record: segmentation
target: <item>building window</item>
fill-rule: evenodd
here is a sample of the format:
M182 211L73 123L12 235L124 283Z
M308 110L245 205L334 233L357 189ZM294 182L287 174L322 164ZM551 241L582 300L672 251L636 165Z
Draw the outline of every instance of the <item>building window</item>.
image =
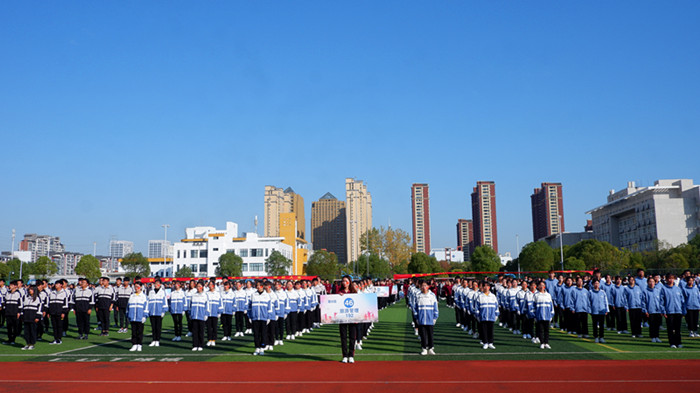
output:
M177 253L177 258L180 258L180 250L178 250Z
M263 271L264 267L264 264L262 263L250 263L250 271L259 272L259 271Z
M207 258L208 252L207 250L200 250L199 255L200 258Z
M194 274L195 273L198 272L198 265L194 264L192 264L191 263L190 268Z
M219 249L217 248L213 248L213 251L219 251Z
M199 271L202 273L208 273L207 270L207 264L200 264L199 267Z
M248 265L247 263L243 263L242 266L242 272L248 272Z
M190 257L193 258L197 258L198 252L198 250L190 250Z
M263 249L251 249L250 252L251 252L250 256L253 257L262 257L263 255Z
M235 250L233 249L228 249L227 248L226 253L231 253L235 255Z
M249 257L248 256L248 249L240 249L239 251L240 255L239 256L243 258Z

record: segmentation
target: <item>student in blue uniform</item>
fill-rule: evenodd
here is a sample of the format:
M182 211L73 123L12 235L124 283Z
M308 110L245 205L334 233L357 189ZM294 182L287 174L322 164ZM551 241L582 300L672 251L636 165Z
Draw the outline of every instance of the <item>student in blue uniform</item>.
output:
M218 334L218 321L221 314L222 305L219 291L216 287L216 284L213 280L209 282L209 290L206 294L208 298L207 319L205 323L207 335L207 346L215 346Z
M189 300L190 321L192 332L192 342L193 346L192 351L203 351L205 322L208 318L208 311L209 307L208 302L208 297L204 290L204 284L202 280L196 282L195 291L191 296Z
M578 333L578 338L588 338L588 316L590 312L590 303L589 292L583 286L583 277L578 277L576 281L576 286L572 289L570 294L571 298L571 309L573 312L573 325L572 329L574 334Z
M698 317L700 309L700 292L692 276L688 276L686 280L686 285L682 288L685 300L686 308L686 321L688 328L690 337L700 337L698 334Z
M168 304L166 295L160 278L156 278L154 282L154 287L148 294L148 313L152 330L152 342L148 345L158 347L160 344L162 329L162 321L164 316L168 309Z
M435 354L433 338L434 332L434 327L439 315L437 298L434 293L429 290L429 286L426 281L420 280L419 283L421 291L416 297L414 305L412 310L417 322L421 341L421 355Z
M600 281L595 277L592 281L592 286L589 292L590 313L592 318L593 334L596 343L605 343L604 337L605 323L605 318L609 311L609 304L606 292L601 287Z
M286 328L287 333L286 340L295 340L298 327L298 316L299 304L300 300L298 292L294 289L294 282L290 280L286 282L287 309Z
M670 273L666 275L666 283L660 288L660 300L664 318L666 318L668 339L671 348L682 348L681 329L681 318L686 312L685 298L681 288L675 284L676 275Z
M659 332L662 319L662 309L659 289L656 287L656 283L654 279L649 279L647 282L647 286L642 294L642 313L648 318L649 324L649 333L651 338L651 342L660 343L663 341L659 338Z
M259 280L256 283L256 290L251 294L248 315L251 321L254 338L255 351L252 355L264 355L266 345L265 341L265 327L269 321L269 316L273 314L272 304L270 296L264 290L264 282Z
M231 286L231 282L225 280L224 285L224 290L220 293L222 306L221 313L221 318L223 333L222 341L231 341L233 315L235 314L235 293Z
M132 335L131 340L132 346L129 351L142 351L143 338L144 334L144 325L149 315L148 304L148 298L142 291L142 285L140 281L134 281L134 293L131 294L127 305L127 317L130 322Z
M546 291L546 285L543 281L538 284L538 291L534 296L533 300L535 309L537 343L539 343L541 349L551 349L549 342L549 336L550 322L554 316L555 309L551 294Z
M171 341L181 341L181 339L183 328L183 317L186 313L187 305L187 298L186 294L182 289L182 284L177 281L174 284L174 289L171 293L170 298L169 310L173 319L174 331L174 337Z
M619 334L628 334L627 327L627 309L625 292L625 288L622 284L622 280L620 276L615 276L615 283L612 288L612 293L613 293L615 309L617 316L616 320L617 332Z
M481 331L482 335L483 349L495 349L493 337L494 333L494 323L499 314L498 301L495 295L490 291L491 287L491 282L485 281L482 288L483 293L478 296L476 301L475 312L481 322Z
M241 281L236 281L235 284L234 298L235 304L235 321L236 331L235 336L240 337L244 336L247 317L247 312L249 304L249 297L245 290Z
M631 331L633 338L642 338L642 288L637 283L635 277L630 277L628 286L626 287L624 292L626 299L626 304L628 311Z

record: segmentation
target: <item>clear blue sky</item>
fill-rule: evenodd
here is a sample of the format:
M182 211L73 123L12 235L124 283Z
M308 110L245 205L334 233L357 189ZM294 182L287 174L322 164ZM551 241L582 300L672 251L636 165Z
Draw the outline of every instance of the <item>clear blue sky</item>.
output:
M252 230L254 215L262 217L264 185L291 186L305 198L308 223L312 202L329 191L344 200L344 177L367 180L374 199L374 223L411 231L410 187L413 182L430 183L433 247L456 246L456 220L471 217L469 195L477 180L496 181L500 252L515 251L517 233L521 245L532 240L530 194L543 181L563 182L567 231L581 231L587 217L584 211L603 203L609 188L621 189L630 179L649 186L657 178L691 178L700 183L700 1L472 2L354 1L86 2L1 2L0 7L0 130L1 141L0 250L10 249L11 231L60 235L69 250L91 253L93 240L104 255L111 236L136 242L136 250L146 252L147 240L163 238L162 223L172 224L168 238L182 238L186 226L207 225L223 228L226 219L238 222L242 231Z

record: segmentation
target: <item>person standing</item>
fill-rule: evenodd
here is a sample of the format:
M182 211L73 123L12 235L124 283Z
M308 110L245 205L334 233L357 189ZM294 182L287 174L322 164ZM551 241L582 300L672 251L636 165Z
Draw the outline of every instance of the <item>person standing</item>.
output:
M152 332L152 341L149 346L159 347L162 330L162 321L164 316L168 309L167 297L166 296L165 291L162 287L161 279L158 276L154 281L154 287L148 294L148 315L150 320Z
M36 289L40 300L42 305L42 314L40 320L37 324L37 340L41 341L43 335L48 328L48 300L50 292L45 290L48 286L46 280L38 279L36 282Z
M552 295L546 291L546 283L540 282L538 285L538 291L534 296L533 300L535 309L536 329L536 335L541 349L551 349L549 342L549 337L550 323L554 316L555 308L554 303L552 299Z
M222 341L231 341L233 315L234 315L236 311L235 297L235 293L232 289L229 281L224 282L224 290L220 293L222 309L221 312L221 317L223 332L223 336Z
M642 293L642 289L636 284L636 280L634 277L630 277L628 286L626 287L624 292L626 299L626 303L629 315L630 325L633 338L642 338L642 299L641 301Z
M220 294L216 287L216 283L213 280L208 283L209 289L206 293L208 299L207 316L205 323L206 326L207 346L215 346L218 332L218 322L221 312L222 307Z
M282 283L276 280L275 285L275 289L274 293L277 298L278 303L276 310L277 319L275 329L276 336L275 337L275 345L284 345L284 340L283 342L288 309L289 309L287 292L283 288ZM324 291L325 293L325 286ZM319 319L320 322L320 316Z
M21 318L24 325L24 331L25 345L21 350L33 350L37 340L37 326L43 315L42 304L38 289L34 285L27 288L27 294L22 301Z
M3 306L4 300L5 297L8 292L8 288L4 279L0 278L0 327L3 327L5 324L5 315Z
M234 293L235 309L235 317L236 331L235 336L240 337L244 336L247 317L247 313L249 306L249 297L245 290L243 289L243 285L241 281L236 281L235 283L236 289Z
M273 314L272 304L270 296L264 290L264 285L262 281L258 280L256 283L256 291L251 294L248 315L251 321L254 338L255 351L252 355L263 355L266 347L265 341L265 328L269 322L269 316Z
M197 281L192 278L189 282L189 286L187 290L185 290L186 297L185 308L185 314L187 321L187 326L188 332L185 337L192 337L192 330L190 320L191 322L191 312L190 307L191 303L191 299L194 294L197 293Z
M188 301L189 301L190 318L193 348L192 351L202 351L203 349L205 324L208 318L208 311L209 307L208 302L208 297L204 290L204 283L200 281L196 283L195 292Z
M341 361L343 363L354 363L355 343L357 339L357 333L356 324L352 323L341 323L339 326L339 332L341 344L342 355L343 357ZM356 289L352 284L350 276L346 275L342 277L340 286L338 293L340 296L357 293Z
M606 317L606 322L607 330L614 331L615 329L616 313L614 305L614 301L613 288L614 284L609 274L606 274L605 278L605 282L601 282L601 288L606 294L608 301L608 305L609 311Z
M692 276L688 276L686 280L687 284L682 289L686 306L686 321L688 328L690 337L700 337L698 334L698 317L700 309L700 292Z
M119 333L127 333L126 313L128 306L128 302L131 296L134 292L133 288L130 285L130 279L127 277L125 277L122 283L122 285L116 288L116 308L118 317L118 321Z
M3 304L6 319L8 340L3 344L14 345L16 338L20 333L20 328L21 320L20 318L23 305L23 297L18 287L18 283L16 280L10 282L9 289L4 299L4 306Z
M54 285L54 289L49 296L49 304L48 311L51 321L53 332L54 341L49 344L59 344L62 342L63 332L62 328L63 326L62 320L68 316L70 297L67 291L63 287L63 280L57 280Z
M662 319L661 315L663 310L661 305L660 292L654 279L649 279L647 282L647 286L642 294L642 313L647 316L649 323L649 331L652 343L661 343L662 341L659 337L659 332Z
M681 329L681 318L686 312L685 298L682 290L675 282L676 277L673 273L666 274L666 284L663 284L660 290L660 294L661 306L663 311L663 315L667 323L667 331L670 348L682 348Z
M92 312L92 308L95 304L94 292L89 286L89 281L85 278L79 278L79 287L75 289L72 300L73 310L76 317L76 322L78 330L78 339L87 340L90 328L90 316Z
M481 323L481 336L483 344L483 349L495 349L493 335L494 337L494 323L499 314L498 301L495 295L490 291L491 287L491 282L485 281L482 287L482 293L477 297L475 311Z
M131 340L132 346L129 351L142 351L143 338L144 334L144 327L146 320L149 316L149 311L148 298L142 291L142 285L140 281L134 281L134 293L131 294L127 305L127 316L131 326Z
M273 342L276 343L275 336L276 338L276 323L278 319L278 309L279 305L278 298L272 290L272 283L269 281L264 281L264 289L270 298L271 306L271 312L268 316L268 322L265 329L265 336L266 350L273 350L274 348Z
M604 337L605 323L605 318L609 311L609 303L607 297L607 293L601 289L600 281L595 277L592 281L592 286L589 292L590 313L592 318L593 334L596 343L605 343Z
M420 283L421 292L417 295L413 310L418 326L422 350L420 355L435 355L433 338L434 332L434 326L439 316L438 303L437 299L434 293L429 290L429 286L427 282L421 280Z
M286 340L295 340L296 335L298 327L297 320L298 322L299 299L299 295L294 287L294 282L290 280L286 284L287 308L286 329L287 333Z
M590 304L589 291L584 288L583 283L583 278L578 277L576 281L576 286L571 291L571 300L573 315L573 328L574 334L577 333L579 338L588 338L588 316L590 312Z
M537 343L537 338L534 332L535 314L534 296L537 292L537 285L535 281L531 281L529 284L529 289L525 290L523 299L520 310L523 318L523 338L527 339L531 339L533 343Z
M110 314L113 309L116 298L116 294L114 289L110 284L110 279L106 277L102 277L100 280L100 286L95 291L95 299L96 305L95 305L98 321L101 327L101 332L100 336L108 336L109 332Z
M616 322L617 330L617 334L628 334L627 327L627 308L625 292L625 288L622 284L622 280L620 276L615 276L615 284L612 288L612 293L613 293L615 309L617 316Z
M181 338L183 330L183 317L187 308L187 297L185 293L182 289L182 284L177 281L173 284L175 289L171 292L169 310L173 319L174 331L174 337L171 341L181 341Z

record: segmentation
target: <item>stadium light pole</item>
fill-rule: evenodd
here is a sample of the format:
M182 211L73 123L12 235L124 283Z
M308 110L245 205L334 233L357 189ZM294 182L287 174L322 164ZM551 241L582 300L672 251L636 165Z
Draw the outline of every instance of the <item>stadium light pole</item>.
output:
M163 262L163 269L166 269L167 272L166 262L167 254L167 231L170 226L169 224L162 224L164 225L160 225L164 228L164 242L161 248L162 248Z
M562 216L560 215L559 214L558 219L559 234L560 242L560 255L561 269L564 270L563 250L563 236L561 222Z
M518 278L520 278L521 274L521 270L519 256L520 252L519 245L519 236L520 235L516 234L516 250L518 262Z

